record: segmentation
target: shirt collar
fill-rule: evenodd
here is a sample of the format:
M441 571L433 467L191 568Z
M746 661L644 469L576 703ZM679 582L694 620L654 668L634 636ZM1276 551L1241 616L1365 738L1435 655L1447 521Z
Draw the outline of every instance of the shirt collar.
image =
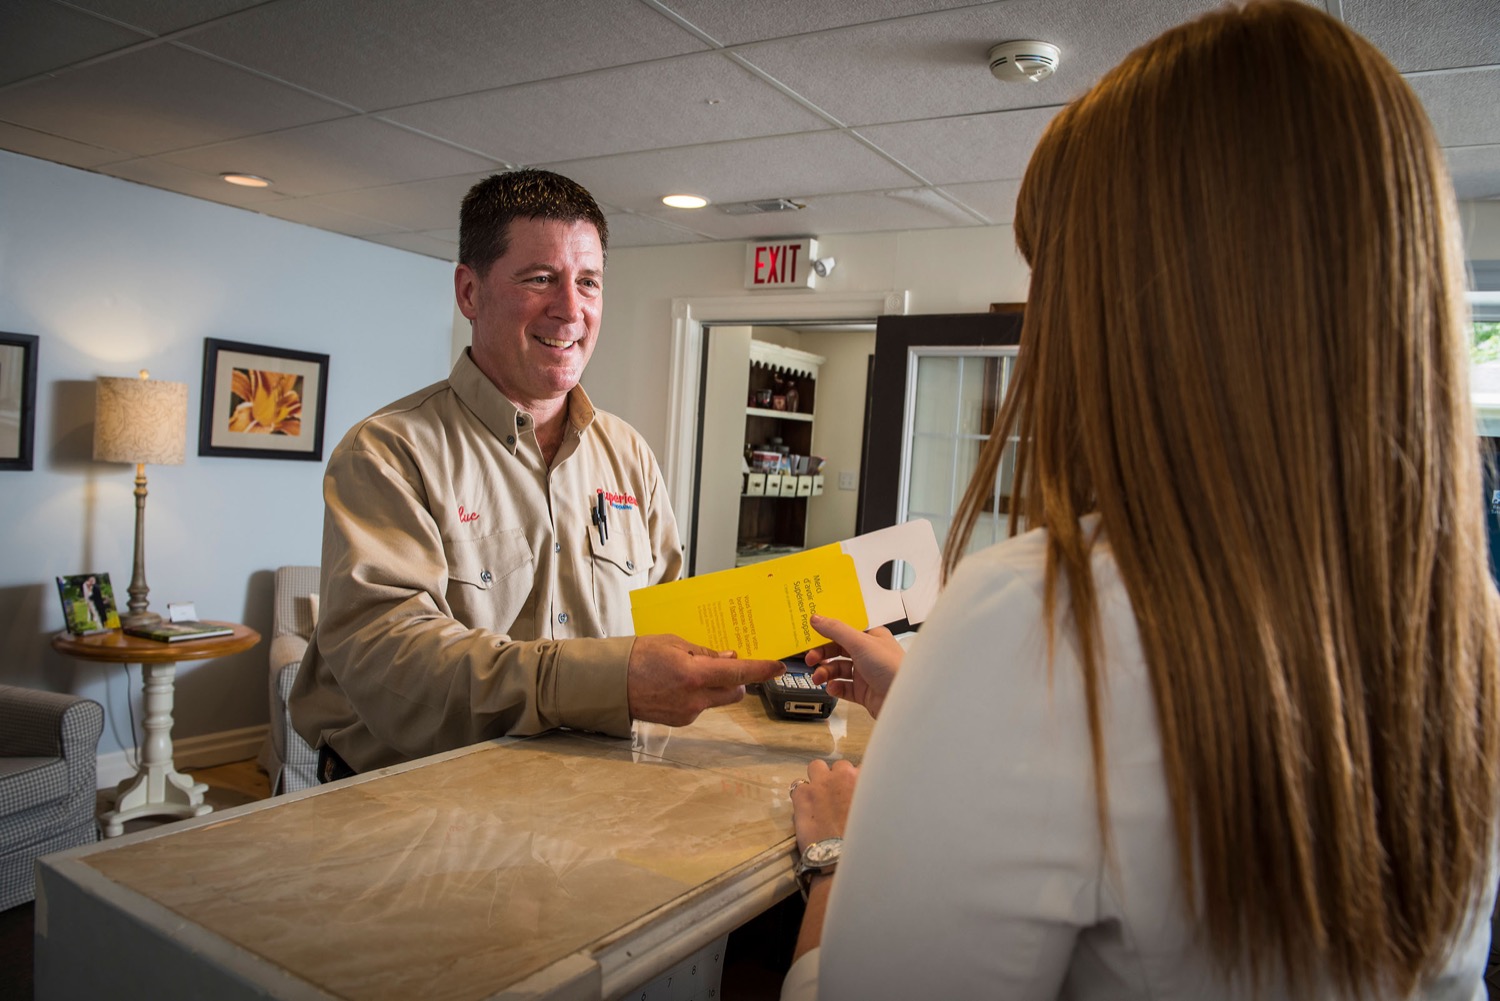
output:
M496 437L508 451L514 454L521 433L532 430L530 415L520 410L496 388L471 359L469 352L466 348L456 362L450 374L449 383L458 397ZM581 434L592 424L596 411L582 386L577 386L569 392L567 418L576 436Z

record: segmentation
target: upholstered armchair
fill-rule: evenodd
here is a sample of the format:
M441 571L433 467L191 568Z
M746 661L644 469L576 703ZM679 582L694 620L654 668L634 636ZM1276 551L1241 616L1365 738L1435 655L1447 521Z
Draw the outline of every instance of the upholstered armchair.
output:
M99 840L95 817L96 799L97 745L103 727L104 711L97 702L71 695L0 685L0 911L33 900L35 892L34 862L39 856Z
M259 759L269 776L273 793L293 792L317 785L317 753L292 729L287 701L316 622L320 568L316 566L282 566L275 572L273 622L269 662L270 730Z

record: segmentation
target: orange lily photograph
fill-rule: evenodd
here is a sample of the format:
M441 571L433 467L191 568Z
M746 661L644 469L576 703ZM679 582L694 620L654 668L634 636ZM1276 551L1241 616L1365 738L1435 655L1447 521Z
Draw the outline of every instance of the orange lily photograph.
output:
M229 425L231 431L250 433L296 435L301 433L301 403L302 377L296 374L254 369L232 368Z
M321 460L323 448L324 404L327 391L329 355L206 337L200 415L199 455L243 458Z

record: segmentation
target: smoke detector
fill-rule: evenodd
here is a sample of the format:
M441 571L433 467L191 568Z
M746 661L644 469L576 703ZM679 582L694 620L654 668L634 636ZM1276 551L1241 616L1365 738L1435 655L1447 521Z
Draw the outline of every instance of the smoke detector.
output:
M992 47L988 54L990 71L998 79L1005 82L1039 82L1053 74L1060 60L1060 49L1051 43L1034 40L1014 40L1000 43Z

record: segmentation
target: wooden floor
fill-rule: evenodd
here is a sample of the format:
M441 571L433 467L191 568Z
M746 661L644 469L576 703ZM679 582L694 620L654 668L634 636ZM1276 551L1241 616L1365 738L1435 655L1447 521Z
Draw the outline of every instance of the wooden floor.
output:
M33 904L29 903L0 912L0 1001L33 1001ZM219 810L271 797L268 777L253 759L209 768L191 768L186 770L195 780L208 784L205 800ZM143 818L125 823L126 834L153 828L175 820ZM103 790L98 797L99 811L107 809L112 802L113 790Z

